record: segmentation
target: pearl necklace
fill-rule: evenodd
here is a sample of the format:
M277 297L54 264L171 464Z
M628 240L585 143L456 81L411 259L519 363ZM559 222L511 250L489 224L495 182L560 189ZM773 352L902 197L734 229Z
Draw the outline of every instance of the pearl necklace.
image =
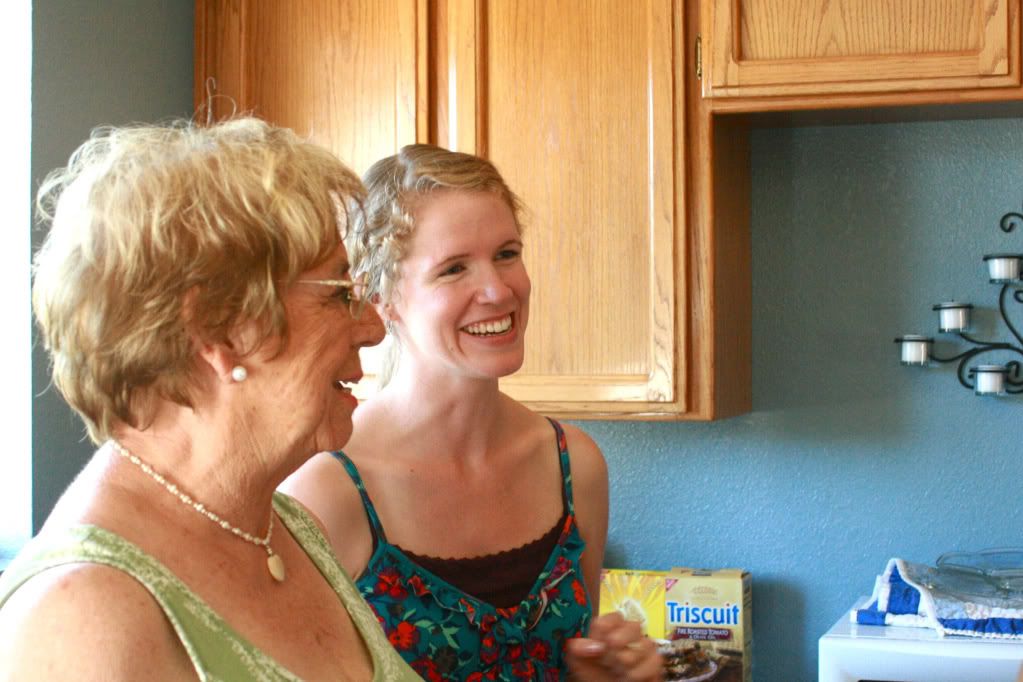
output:
M139 468L145 473L163 486L184 504L214 522L222 528L251 543L264 548L268 555L267 566L270 574L276 582L283 582L286 575L284 563L280 556L274 553L270 545L274 524L274 512L271 506L268 530L264 538L258 538L231 524L184 492L145 462L129 451L116 440L109 441L117 453Z

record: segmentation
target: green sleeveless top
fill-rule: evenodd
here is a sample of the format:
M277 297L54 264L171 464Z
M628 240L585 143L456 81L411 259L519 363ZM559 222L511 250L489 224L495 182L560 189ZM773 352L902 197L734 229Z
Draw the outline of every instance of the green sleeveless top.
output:
M192 592L162 564L120 536L97 526L78 525L56 534L41 535L29 542L0 578L0 609L15 591L30 578L49 568L74 563L97 563L117 568L138 580L159 603L191 659L200 680L217 681L294 681L300 679L243 638L199 597ZM274 507L280 518L334 590L350 615L372 658L375 682L419 682L420 678L404 662L389 644L378 621L338 562L326 539L310 516L290 497L277 492L274 497Z

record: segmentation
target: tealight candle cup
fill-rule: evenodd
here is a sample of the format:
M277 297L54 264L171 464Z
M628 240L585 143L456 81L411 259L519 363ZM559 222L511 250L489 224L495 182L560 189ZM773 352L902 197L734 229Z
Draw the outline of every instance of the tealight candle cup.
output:
M901 364L908 365L924 366L930 363L930 350L933 344L934 339L930 337L919 335L904 335L893 340L901 346Z
M978 395L1005 395L1005 388L1006 376L1008 372L1008 368L1003 365L978 365L977 367L971 368L969 372L975 379L975 393Z
M991 254L983 256L983 260L987 262L989 271L989 278L992 283L1002 283L1020 280L1021 261L1023 258L1023 254Z
M944 302L935 305L931 308L939 313L939 332L961 332L969 329L970 323L971 311L974 305L955 302Z

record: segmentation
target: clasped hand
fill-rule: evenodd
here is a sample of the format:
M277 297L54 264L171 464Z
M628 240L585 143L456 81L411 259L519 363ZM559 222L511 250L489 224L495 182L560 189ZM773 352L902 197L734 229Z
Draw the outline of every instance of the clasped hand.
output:
M571 679L581 682L661 682L663 678L663 662L655 644L650 638L643 636L639 623L624 619L619 613L609 613L596 618L593 623L588 637L571 639L567 645L567 658Z

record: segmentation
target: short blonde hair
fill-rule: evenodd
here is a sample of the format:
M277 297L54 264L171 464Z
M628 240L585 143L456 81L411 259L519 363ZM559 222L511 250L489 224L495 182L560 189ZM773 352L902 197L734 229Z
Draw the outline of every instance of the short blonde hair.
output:
M272 337L286 344L287 328L281 293L301 273L327 260L336 250L350 219L365 195L360 180L333 155L285 130L252 118L239 118L204 127L184 120L164 125L98 129L71 157L67 167L52 172L43 183L36 202L40 219L52 226L34 261L33 308L52 362L53 381L70 405L84 418L91 438L97 443L109 438L117 421L143 429L150 421L157 397L191 407L195 388L193 334L209 342L225 342L240 323L254 323L259 331L257 346Z
M414 209L422 199L438 191L490 192L500 197L510 208L521 234L523 206L494 166L488 159L427 144L416 144L403 147L399 153L376 162L363 176L367 191L365 210L354 216L352 227L345 239L354 274L365 278L368 292L377 296L384 304L392 300L394 288L400 277L400 264L406 253L414 227ZM394 334L388 334L389 342L379 382L384 386L391 379L400 349Z

